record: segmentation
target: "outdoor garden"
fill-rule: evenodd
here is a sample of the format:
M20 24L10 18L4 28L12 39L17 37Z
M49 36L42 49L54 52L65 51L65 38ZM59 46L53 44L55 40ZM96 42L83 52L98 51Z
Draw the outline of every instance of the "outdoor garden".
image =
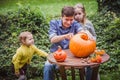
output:
M59 19L61 16L61 11L62 7L67 6L73 6L78 3L83 3L85 7L88 19L91 20L94 26L96 34L97 34L97 48L99 49L103 49L107 52L106 53L110 55L110 59L107 63L101 64L99 71L101 80L120 80L120 0L0 0L0 80L15 80L15 76L12 71L11 62L13 56L16 52L16 50L20 45L18 38L18 35L23 31L31 31L34 36L35 41L35 45L39 48L47 52L48 53L50 53L49 49L51 44L50 43L48 36L49 22L53 19ZM43 74L43 68L44 64L47 59L45 58L39 57L38 55L34 55L27 71L27 74L28 80L42 80Z

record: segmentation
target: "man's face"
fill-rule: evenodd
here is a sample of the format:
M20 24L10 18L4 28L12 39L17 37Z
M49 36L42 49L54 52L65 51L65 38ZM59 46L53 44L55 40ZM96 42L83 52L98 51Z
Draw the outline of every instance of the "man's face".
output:
M66 28L71 27L69 26L73 23L74 19L74 16L66 17L65 14L62 18L62 26L63 24L64 28Z

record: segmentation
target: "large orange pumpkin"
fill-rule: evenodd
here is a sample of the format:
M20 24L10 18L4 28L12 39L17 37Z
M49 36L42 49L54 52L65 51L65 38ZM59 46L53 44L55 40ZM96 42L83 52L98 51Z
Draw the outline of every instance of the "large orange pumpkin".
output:
M53 55L56 61L61 62L62 62L66 59L67 55L61 48L60 46L58 49L58 50L53 53Z
M74 35L71 39L69 44L69 48L72 53L77 57L87 57L91 54L93 53L96 48L96 41L92 39L90 39L88 35L86 33L82 32L81 33Z

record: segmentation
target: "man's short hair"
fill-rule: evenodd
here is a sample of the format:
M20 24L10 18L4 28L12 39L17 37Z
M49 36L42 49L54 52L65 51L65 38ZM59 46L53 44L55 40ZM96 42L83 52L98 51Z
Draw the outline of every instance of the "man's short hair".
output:
M62 17L65 16L67 17L74 16L74 7L70 6L66 6L62 8L62 12L60 13L62 13Z

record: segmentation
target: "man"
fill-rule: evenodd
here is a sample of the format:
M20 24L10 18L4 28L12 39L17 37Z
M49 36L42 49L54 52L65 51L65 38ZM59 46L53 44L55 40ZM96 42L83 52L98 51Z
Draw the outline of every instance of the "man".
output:
M82 27L78 22L74 21L74 8L70 6L64 6L66 7L62 8L61 15L62 16L60 20L51 20L50 22L49 37L51 44L50 52L52 53L56 51L58 49L58 45L59 47L60 45L63 50L65 49L68 49L69 47L69 41L72 37L73 35L81 31L82 29ZM55 70L58 66L55 65L48 62L48 61L45 63L44 70L44 80L54 80L54 68Z

